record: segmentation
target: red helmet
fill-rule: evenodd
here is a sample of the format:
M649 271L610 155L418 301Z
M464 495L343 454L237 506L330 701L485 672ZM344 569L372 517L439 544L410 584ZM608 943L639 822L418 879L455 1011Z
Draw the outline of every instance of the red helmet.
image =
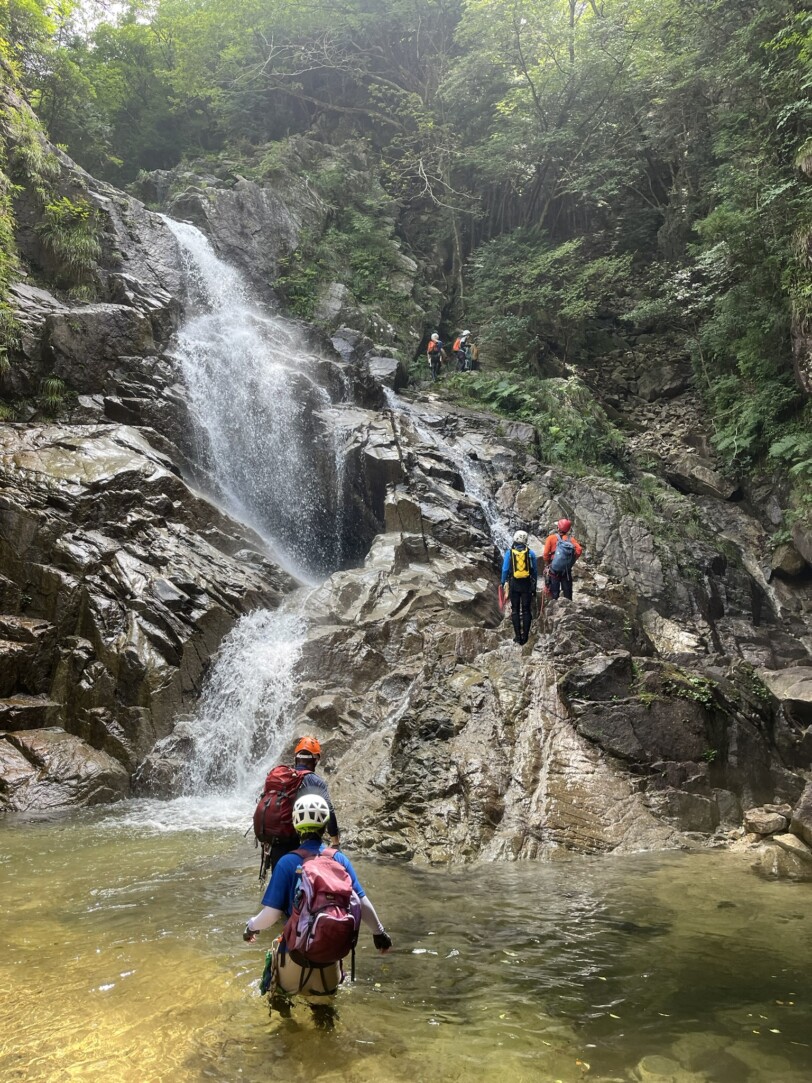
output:
M572 526L571 519L563 518L557 521L557 529L559 533L566 534L571 530Z
M321 757L321 747L319 741L315 738L311 736L304 736L298 742L295 748L294 755L297 756L301 755Z

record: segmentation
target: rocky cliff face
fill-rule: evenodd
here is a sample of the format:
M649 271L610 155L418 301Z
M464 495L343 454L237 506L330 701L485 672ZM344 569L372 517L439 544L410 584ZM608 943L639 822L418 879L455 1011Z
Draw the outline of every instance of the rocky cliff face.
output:
M727 543L718 534L719 501L674 495L672 508L645 523L635 511L627 485L593 478L577 480L543 468L533 456L533 430L519 426L506 440L495 418L448 409L432 398L390 414L392 474L385 507L386 532L377 537L364 567L333 575L321 592L302 661L297 726L326 736L337 801L354 830L353 846L425 859L533 857L549 846L594 851L684 843L685 833L711 836L741 823L742 807L776 798L797 801L812 754L808 690L810 588L772 586L753 563L746 533L731 529ZM548 602L526 647L518 647L496 605L497 560L482 507L489 502L503 521L535 526L572 514L587 552L576 573L575 601ZM681 539L675 530L695 515L706 540Z
M570 476L539 461L533 428L454 408L432 395L397 395L404 373L357 331L342 327L330 342L310 337L318 357L308 415L315 492L328 491L341 469L345 564L312 594L288 725L315 731L325 742L334 796L354 848L428 860L535 857L559 847L590 851L674 845L723 836L753 803L798 800L812 761L811 579L799 544L793 568L770 561L765 534L747 494L712 461L685 370L620 358L605 367L599 392L620 415L634 402L634 482ZM48 286L34 202L20 202L20 245L33 275L12 290L22 329L20 349L4 379L6 398L28 402L45 376L56 375L72 388L63 423L49 423L31 407L27 421L0 430L0 805L25 810L127 795L136 767L141 790L176 791L193 748L188 739L162 741L196 701L207 665L241 613L274 605L296 585L270 561L264 542L203 499L183 477L215 491L191 433L190 407L174 339L185 297L181 252L162 219L61 160L63 185L80 187L105 222L96 301L81 303ZM496 605L500 538L520 524L535 532L535 548L559 515L572 517L586 552L576 574L575 600L546 605L525 648L518 647ZM254 268L257 238L238 219L259 197L236 184L230 194L190 193L201 224ZM270 254L254 280L260 295L275 272ZM334 529L338 504L321 513Z

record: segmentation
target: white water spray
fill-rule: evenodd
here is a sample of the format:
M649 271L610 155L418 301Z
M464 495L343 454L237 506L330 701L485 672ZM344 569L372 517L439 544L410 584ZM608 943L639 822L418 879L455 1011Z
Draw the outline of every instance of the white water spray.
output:
M291 736L290 723L285 712L294 687L294 667L299 657L302 644L302 620L293 614L261 610L244 617L223 641L192 726L195 736L196 758L189 773L188 788L195 793L210 788L242 792L251 787L284 752Z
M388 406L394 413L406 416L413 429L426 445L438 449L444 458L451 461L462 478L465 493L480 505L488 525L493 543L502 551L510 547L513 534L503 520L488 486L484 471L481 465L464 453L462 449L435 433L414 408L386 386L384 392Z
M187 274L187 288L194 313L178 332L176 352L187 388L203 476L214 480L215 495L230 512L264 536L278 560L303 580L313 582L335 568L335 537L327 525L335 523L339 493L334 483L332 448L321 432L318 410L331 402L329 394L316 380L319 359L311 354L293 324L260 310L241 274L217 257L206 237L195 226L164 219L178 241Z

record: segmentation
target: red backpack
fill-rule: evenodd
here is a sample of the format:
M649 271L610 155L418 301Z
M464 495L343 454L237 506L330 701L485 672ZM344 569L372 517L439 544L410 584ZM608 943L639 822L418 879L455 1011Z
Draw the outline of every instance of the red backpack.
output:
M361 916L360 900L352 885L351 877L345 868L333 859L337 851L327 847L318 855L304 849L294 851L301 858L300 881L295 894L293 910L285 925L282 935L292 960L302 967L319 967L338 962L352 951L357 942Z
M292 815L293 805L300 787L310 772L300 772L289 766L283 764L273 768L266 777L263 793L255 809L253 820L254 831L259 843L272 844L274 838L295 836Z

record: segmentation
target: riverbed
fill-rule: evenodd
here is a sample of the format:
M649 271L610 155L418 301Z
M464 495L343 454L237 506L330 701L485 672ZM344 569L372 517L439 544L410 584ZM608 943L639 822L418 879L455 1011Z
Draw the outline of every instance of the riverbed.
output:
M35 1083L66 1081L192 1081L406 1083L652 1080L705 1080L726 1083L806 1083L812 1076L812 889L807 885L762 882L751 873L744 858L719 852L647 854L596 858L557 855L547 862L438 869L356 858L356 870L396 943L391 955L380 957L362 930L355 981L338 994L339 1021L333 1034L316 1030L304 1005L288 1021L271 1014L257 989L270 933L248 946L241 939L242 924L259 908L258 856L236 810L210 806L202 820L195 806L181 804L133 803L28 821L7 816L0 835L2 911L0 1078Z

